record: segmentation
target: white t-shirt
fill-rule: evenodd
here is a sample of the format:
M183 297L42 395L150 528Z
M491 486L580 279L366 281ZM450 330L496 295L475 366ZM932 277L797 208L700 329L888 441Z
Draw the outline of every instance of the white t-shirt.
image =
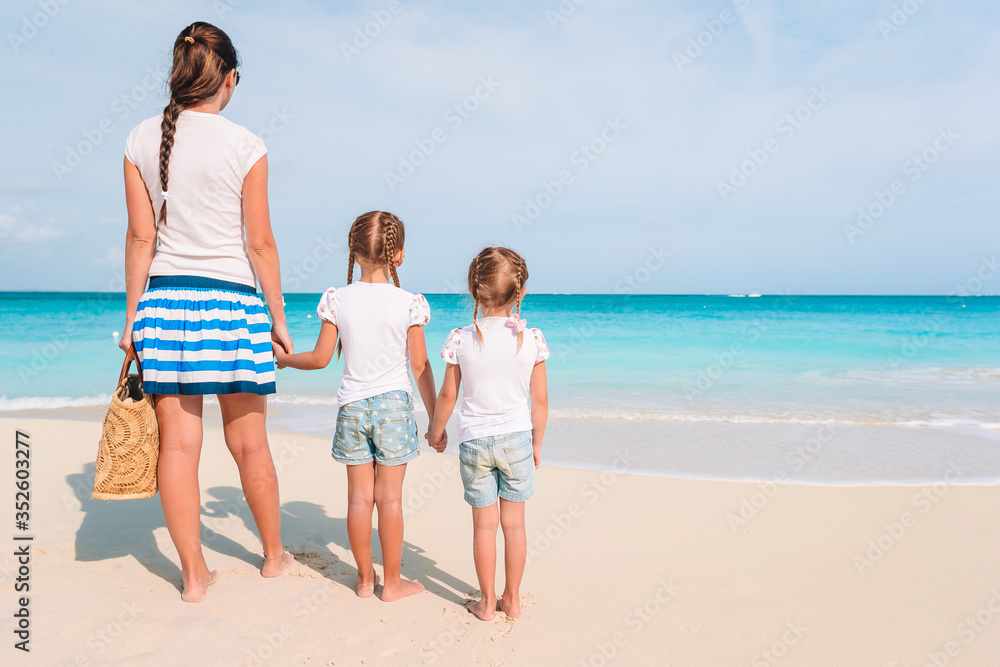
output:
M460 365L463 386L463 403L458 416L459 442L531 429L530 394L530 377L535 364L545 361L550 353L542 332L538 328L525 329L522 347L518 350L518 334L505 317L484 317L478 321L484 342L478 340L474 325L452 330L440 354L447 363Z
M250 131L217 114L184 110L178 117L169 166L167 219L157 230L157 245L149 272L151 276L194 275L255 286L256 279L244 241L242 194L244 180L250 169L267 152L263 142ZM127 139L125 157L138 168L147 188L157 220L163 200L159 177L159 156L162 114L143 121L132 130Z
M339 289L330 288L322 296L316 311L320 319L337 326L343 349L344 365L342 384L338 392L338 402L340 406L391 391L401 390L412 393L408 364L407 332L410 326L423 326L430 321L430 307L422 295L408 292L390 283L372 283L358 282Z

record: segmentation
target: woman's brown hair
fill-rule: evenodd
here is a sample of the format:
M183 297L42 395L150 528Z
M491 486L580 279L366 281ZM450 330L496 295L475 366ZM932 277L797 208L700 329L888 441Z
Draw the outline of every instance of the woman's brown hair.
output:
M206 22L195 22L181 31L174 43L172 64L169 81L170 99L164 110L161 125L161 141L159 153L159 176L161 192L168 193L169 160L173 147L177 121L181 111L213 97L221 87L229 73L239 66L238 54L229 37L220 29ZM166 221L166 197L158 217L158 224Z
M396 250L404 248L405 236L405 229L402 221L394 214L382 211L370 211L357 217L350 228L348 236L348 247L349 251L347 284L352 284L355 264L359 258L366 264L377 268L388 264L390 274L396 287L400 286L395 259ZM343 345L338 340L337 356L339 360Z
M479 253L470 265L468 273L468 287L474 302L474 324L478 340L483 343L483 337L477 323L479 307L495 309L503 307L515 300L515 311L519 317L525 281L529 278L525 260L513 250L502 247L487 247ZM518 350L523 342L523 330L518 335Z

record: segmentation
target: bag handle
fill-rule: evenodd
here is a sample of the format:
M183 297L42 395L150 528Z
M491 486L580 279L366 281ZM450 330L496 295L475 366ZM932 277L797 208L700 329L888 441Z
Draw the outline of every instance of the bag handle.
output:
M134 362L138 370L141 382L142 371L141 362L137 354L134 344L131 344L128 350L120 373L119 384L120 385L124 382L128 374L128 371L132 363Z

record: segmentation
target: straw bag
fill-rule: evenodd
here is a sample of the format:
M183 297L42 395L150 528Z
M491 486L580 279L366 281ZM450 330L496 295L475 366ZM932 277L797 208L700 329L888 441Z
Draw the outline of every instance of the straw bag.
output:
M120 375L119 383L105 417L96 463L93 498L108 500L117 500L149 498L157 493L157 468L159 445L158 425L151 398L143 393L141 365L133 345L127 353ZM136 364L138 375L128 375L132 361Z

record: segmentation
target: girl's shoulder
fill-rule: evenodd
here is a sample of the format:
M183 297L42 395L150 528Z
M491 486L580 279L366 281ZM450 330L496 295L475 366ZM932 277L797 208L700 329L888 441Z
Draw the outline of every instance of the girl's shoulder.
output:
M526 332L531 334L531 338L534 343L536 348L535 359L535 364L537 364L544 361L550 357L550 349L541 330L536 327L528 327Z
M328 288L344 295L363 294L366 299L377 298L409 303L415 300L426 302L422 294L413 293L389 283L367 283L358 281L338 288Z
M467 337L467 330L472 328L472 325L466 327L453 329L449 332L441 351L441 358L448 363L458 365L459 363L459 352L462 345L463 337ZM466 341L466 345L470 344Z
M462 327L458 327L449 332L449 338L453 336L475 336L475 323L471 323Z

